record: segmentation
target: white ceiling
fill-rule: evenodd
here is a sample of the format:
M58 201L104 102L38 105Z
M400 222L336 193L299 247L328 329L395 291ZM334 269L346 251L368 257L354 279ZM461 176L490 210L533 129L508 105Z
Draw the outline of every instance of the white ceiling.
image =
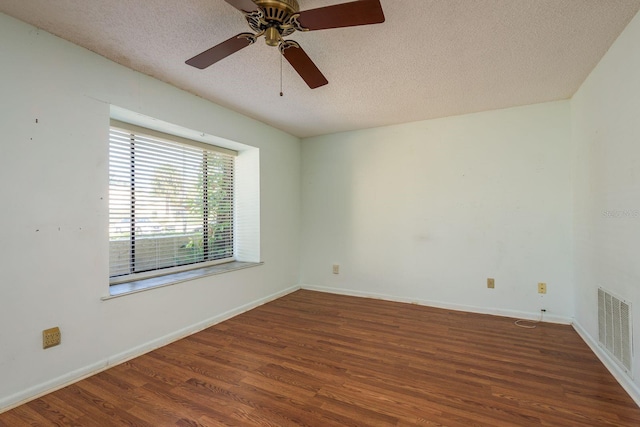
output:
M386 19L384 24L294 34L289 38L297 40L329 80L329 85L311 91L285 60L283 70L284 96L280 97L280 56L277 49L267 47L262 40L204 70L186 66L185 60L236 34L249 31L242 14L223 0L0 0L0 11L52 33L121 64L149 75L300 137L304 137L570 98L631 19L640 10L640 0L381 0ZM345 2L349 0L299 0L301 10Z

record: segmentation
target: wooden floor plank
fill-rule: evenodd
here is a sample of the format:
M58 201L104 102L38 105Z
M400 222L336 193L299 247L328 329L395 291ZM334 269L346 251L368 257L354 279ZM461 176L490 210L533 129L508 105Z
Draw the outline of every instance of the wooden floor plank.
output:
M136 426L354 426L569 426L640 426L640 410L570 326L541 323L534 329L517 328L514 319L453 311L408 304L306 291L298 291L159 349L1 414L0 426L93 426L123 425Z

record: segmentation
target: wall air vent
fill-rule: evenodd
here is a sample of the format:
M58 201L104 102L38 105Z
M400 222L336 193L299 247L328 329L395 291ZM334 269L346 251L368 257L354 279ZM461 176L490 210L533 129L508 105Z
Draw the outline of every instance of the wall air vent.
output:
M602 288L598 288L598 314L599 344L619 365L630 377L633 377L632 372L633 349L632 340L631 305L630 303L613 295L608 291Z

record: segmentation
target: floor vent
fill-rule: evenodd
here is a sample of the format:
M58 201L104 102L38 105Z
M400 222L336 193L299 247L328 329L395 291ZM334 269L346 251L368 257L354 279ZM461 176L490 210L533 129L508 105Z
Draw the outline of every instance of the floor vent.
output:
M632 377L632 354L633 350L632 339L631 307L630 303L615 296L602 288L598 288L598 315L599 343L630 377Z

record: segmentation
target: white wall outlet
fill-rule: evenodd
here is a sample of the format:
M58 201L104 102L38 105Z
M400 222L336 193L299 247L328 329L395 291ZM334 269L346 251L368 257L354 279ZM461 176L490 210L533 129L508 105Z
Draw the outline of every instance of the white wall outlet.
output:
M338 264L334 264L332 270L333 274L339 274L339 272L340 266Z

